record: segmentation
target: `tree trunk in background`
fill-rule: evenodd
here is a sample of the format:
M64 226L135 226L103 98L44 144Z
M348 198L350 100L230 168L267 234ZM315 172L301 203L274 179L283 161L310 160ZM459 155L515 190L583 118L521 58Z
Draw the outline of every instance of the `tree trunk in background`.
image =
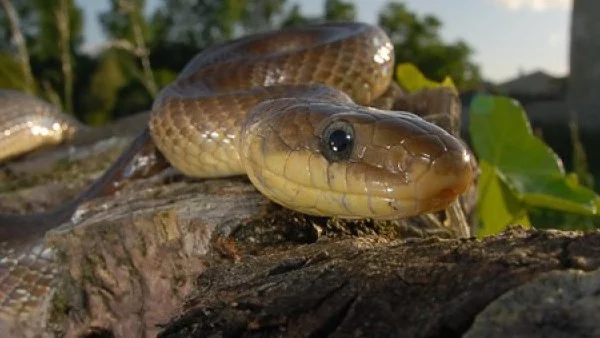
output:
M590 169L598 179L600 168L600 149L597 145L600 139L600 21L598 17L600 10L600 0L573 0L571 31L570 68L568 99L570 110L575 116L579 125L582 140L588 153L590 161Z
M20 26L18 14L12 4L9 0L0 0L0 2L5 11L10 25L12 38L16 46L19 63L20 64L23 78L23 90L31 95L35 94L35 86L30 63L30 59L23 33Z

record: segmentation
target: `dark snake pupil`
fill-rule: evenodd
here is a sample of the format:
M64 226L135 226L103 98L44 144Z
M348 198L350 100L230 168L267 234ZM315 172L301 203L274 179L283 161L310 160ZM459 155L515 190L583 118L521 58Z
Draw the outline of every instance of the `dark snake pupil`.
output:
M329 143L330 149L334 152L342 152L346 150L349 146L352 141L352 136L348 134L342 130L335 130L330 134L329 139Z

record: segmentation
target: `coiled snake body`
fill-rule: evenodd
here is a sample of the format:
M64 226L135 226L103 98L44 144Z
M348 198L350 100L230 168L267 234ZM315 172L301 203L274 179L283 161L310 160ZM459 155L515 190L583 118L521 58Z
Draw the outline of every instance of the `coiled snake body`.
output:
M386 34L378 28L358 23L316 25L250 36L204 50L189 62L174 83L163 89L155 100L148 126L152 140L172 165L186 175L196 177L217 177L246 174L257 189L270 199L284 206L307 214L353 218L398 218L443 209L467 189L473 174L468 150L461 142L442 129L410 113L385 111L363 106L380 96L390 84L393 73L393 48ZM70 121L48 119L60 115L50 114L43 117L47 134L69 132ZM16 138L24 136L28 131L0 133L0 149L10 148ZM6 130L15 130L16 118L0 118ZM11 231L0 231L0 242L20 238ZM24 115L42 116L40 111L22 111L20 118ZM12 224L0 224L0 228L10 229ZM16 217L9 223L18 224Z
M185 67L176 83L164 89L155 103L149 125L155 143L171 164L189 176L204 177L247 174L252 182L263 194L279 204L308 214L346 217L393 218L404 217L444 208L466 189L471 179L469 156L462 143L443 130L411 114L383 111L362 107L383 93L390 83L394 65L392 45L384 32L377 28L361 24L330 24L249 37L202 52ZM308 85L319 83L329 86Z

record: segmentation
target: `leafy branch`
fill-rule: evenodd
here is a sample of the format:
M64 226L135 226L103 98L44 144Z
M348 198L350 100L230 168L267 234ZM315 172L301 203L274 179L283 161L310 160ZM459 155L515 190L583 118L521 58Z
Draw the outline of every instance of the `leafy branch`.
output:
M31 70L30 59L23 33L20 27L18 16L10 0L1 0L2 5L4 8L7 15L11 30L13 40L17 48L18 58L22 73L24 82L23 90L31 94L35 92L33 75Z
M128 17L131 24L131 28L133 36L133 43L123 39L118 39L111 42L112 46L128 51L140 60L142 66L143 76L142 80L144 85L153 98L156 96L158 89L151 66L149 55L150 55L149 49L147 47L143 32L141 21L141 11L137 0L117 0L118 11L122 15Z
M71 41L69 23L70 25L69 6L67 0L60 0L59 5L55 12L56 22L59 35L59 41L61 65L63 76L63 80L64 108L66 112L73 113L73 70L71 54L70 41Z

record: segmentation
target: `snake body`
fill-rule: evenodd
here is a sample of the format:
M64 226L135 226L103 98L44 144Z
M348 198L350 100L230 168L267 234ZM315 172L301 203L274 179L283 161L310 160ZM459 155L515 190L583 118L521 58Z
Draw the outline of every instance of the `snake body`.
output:
M177 80L161 92L154 105L149 127L155 143L171 164L190 177L211 177L246 174L259 191L274 201L289 208L311 215L386 219L411 216L444 208L467 188L472 176L469 153L463 144L444 130L410 113L383 111L363 106L381 95L390 84L393 72L393 47L387 35L379 28L359 23L353 24L328 24L254 35L208 49L195 57L184 69Z
M69 115L63 114L55 107L41 100L14 90L0 90L0 145L0 161L5 160L36 149L43 146L58 144L71 137L75 132L84 126Z
M338 23L288 29L249 36L206 49L191 60L173 83L162 90L155 100L146 132L171 165L187 176L202 178L247 175L256 188L271 200L288 208L312 215L388 219L411 216L445 208L467 189L473 177L470 153L462 142L440 128L410 113L379 110L365 105L380 97L390 84L393 73L393 47L387 35L379 28L359 23ZM16 92L5 92L0 99L10 99L11 104L0 107L0 160L46 143L55 143L72 134L80 124L37 100L34 110ZM139 147L134 145L122 157L95 185L77 199L43 215L0 215L0 242L27 243L43 237L43 233L67 219L79 202L91 197L112 178L114 173Z
M473 174L469 152L462 142L440 128L410 113L385 111L364 106L381 96L390 84L393 72L393 47L387 35L380 28L360 23L330 23L252 35L206 49L188 63L175 81L160 92L153 105L148 127L154 143L172 165L187 176L203 178L246 174L259 191L275 202L292 209L311 215L387 219L405 217L443 209L467 189ZM17 143L25 144L29 148L39 145L28 133L56 142L72 133L77 126L76 122L37 102L37 109L27 110L22 97L13 93L13 104L0 120L4 131L0 140L0 149L8 149L8 155L14 155ZM10 240L10 224L4 225L3 237ZM9 219L14 228L18 220L14 217ZM15 113L20 105L23 112Z

